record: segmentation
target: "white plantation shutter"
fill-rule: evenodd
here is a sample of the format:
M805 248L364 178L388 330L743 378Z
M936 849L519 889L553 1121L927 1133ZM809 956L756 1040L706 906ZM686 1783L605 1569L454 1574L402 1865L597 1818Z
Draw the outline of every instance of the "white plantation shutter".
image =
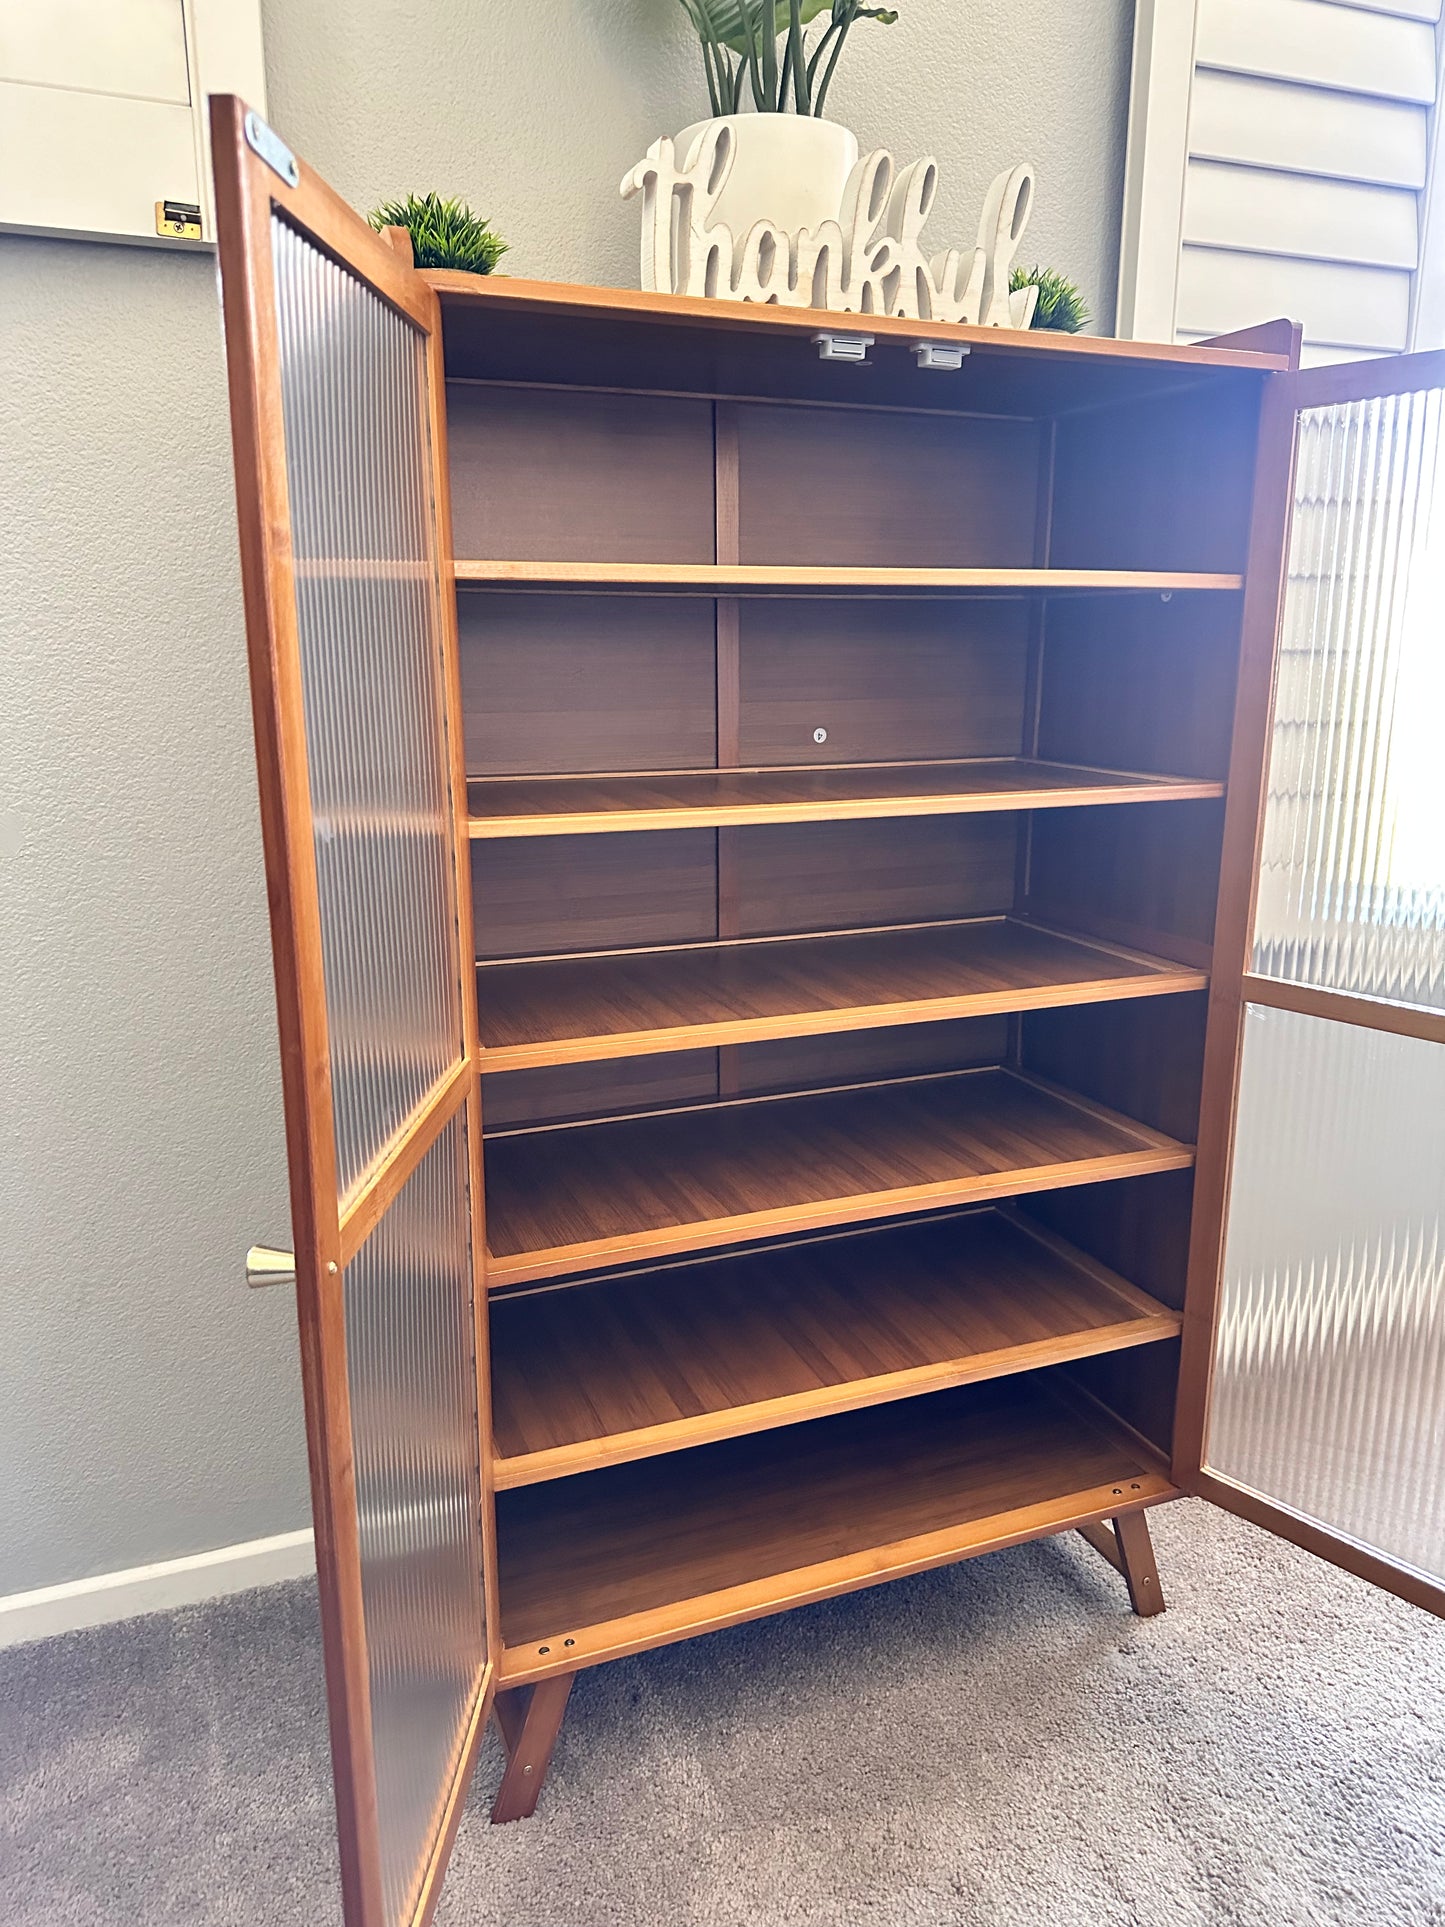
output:
M1439 80L1442 0L1139 0L1117 330L1134 337L1191 341L1284 314L1305 324L1305 365L1438 344L1445 336L1438 314L1433 256L1445 253L1445 208L1436 211L1430 248L1435 107Z
M206 97L232 90L263 110L264 90L260 0L0 0L0 230L186 248L203 244L158 223L157 203L198 207L204 243L214 242Z

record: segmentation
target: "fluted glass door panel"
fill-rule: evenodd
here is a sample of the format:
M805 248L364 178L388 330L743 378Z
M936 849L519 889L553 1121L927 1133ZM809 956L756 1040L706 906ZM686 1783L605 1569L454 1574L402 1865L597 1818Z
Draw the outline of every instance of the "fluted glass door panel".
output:
M1434 388L1303 409L1299 417L1298 462L1252 969L1283 981L1436 1008L1445 1007L1445 630L1445 475L1445 391Z
M1283 1010L1250 1006L1246 1015L1231 1197L1205 1462L1214 1475L1427 1579L1445 1581L1445 1045Z
M367 283L274 214L272 236L299 651L325 979L338 1192L349 1199L463 1049L450 794L425 381L426 337Z
M463 1749L486 1661L486 1627L478 1531L481 1494L466 1110L449 1122L344 1274L343 1294L382 1882L387 1923L409 1921L433 1845L438 1790L450 1785Z

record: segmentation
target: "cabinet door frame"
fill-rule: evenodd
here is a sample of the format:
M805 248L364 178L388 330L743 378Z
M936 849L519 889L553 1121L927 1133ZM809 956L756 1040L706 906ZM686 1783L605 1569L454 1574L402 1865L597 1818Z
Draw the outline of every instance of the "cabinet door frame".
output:
M484 1660L449 1783L439 1790L426 1865L415 1887L407 1927L430 1919L495 1691L501 1649L492 1471L475 971L461 694L452 559L440 306L437 294L312 171L278 142L272 151L291 182L247 140L248 109L233 95L211 101L220 256L249 658L275 970L303 1378L345 1916L349 1927L385 1927L365 1611L342 1287L346 1268L447 1126L464 1116L467 1132L485 1637ZM428 435L434 617L440 650L441 762L449 793L461 1033L459 1052L343 1203L338 1204L330 1058L282 406L281 366L271 234L273 212L413 324L426 343L420 416Z
M1221 1295L1246 1004L1291 1011L1445 1043L1445 1014L1261 977L1251 969L1293 504L1298 421L1305 410L1445 386L1445 350L1431 351L1268 375L1262 408L1233 744L1228 781L1222 872L1213 953L1182 1354L1173 1448L1173 1476L1183 1491L1209 1500L1437 1615L1445 1617L1445 1588L1309 1520L1214 1476L1204 1465Z

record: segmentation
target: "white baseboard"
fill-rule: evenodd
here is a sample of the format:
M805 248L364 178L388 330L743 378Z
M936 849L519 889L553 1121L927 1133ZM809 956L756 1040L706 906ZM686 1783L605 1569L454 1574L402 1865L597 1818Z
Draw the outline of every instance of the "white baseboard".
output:
M0 1649L75 1630L120 1621L311 1574L315 1569L312 1531L308 1528L153 1564L0 1597Z

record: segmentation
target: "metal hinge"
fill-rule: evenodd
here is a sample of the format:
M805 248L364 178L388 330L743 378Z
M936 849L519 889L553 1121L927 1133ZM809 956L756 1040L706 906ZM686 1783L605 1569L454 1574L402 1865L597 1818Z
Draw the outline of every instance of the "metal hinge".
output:
M299 180L299 169L296 157L269 125L253 110L247 109L244 119L244 132L247 143L263 162L271 168L291 188L297 187Z

